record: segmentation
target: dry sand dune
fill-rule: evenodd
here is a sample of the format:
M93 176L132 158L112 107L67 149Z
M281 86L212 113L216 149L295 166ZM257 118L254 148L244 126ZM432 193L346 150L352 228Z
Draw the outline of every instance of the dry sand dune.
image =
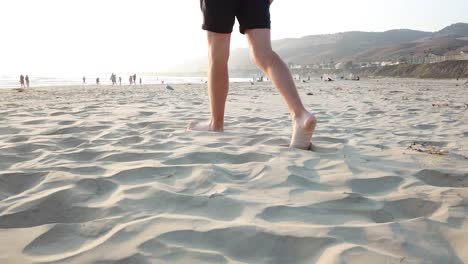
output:
M315 111L319 120L312 153L278 146L289 142L290 122L285 106L270 84L237 84L232 87L227 110L227 132L220 134L184 131L186 124L193 120L202 120L208 116L206 89L199 85L175 85L172 92L162 86L124 87L84 87L38 88L22 92L11 90L0 90L0 263L361 263L468 263L468 89L458 82L384 79L357 82L301 83L299 88L307 107ZM430 154L428 150L440 150L440 155Z

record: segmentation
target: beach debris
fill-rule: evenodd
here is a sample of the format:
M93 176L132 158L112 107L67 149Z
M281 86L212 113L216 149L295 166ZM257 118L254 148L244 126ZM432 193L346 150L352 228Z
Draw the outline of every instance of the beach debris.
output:
M307 95L311 96L314 95L312 92L308 92Z
M443 148L431 145L427 142L413 142L408 148L408 149L416 151L434 155L445 155L449 153L450 152L446 149L443 149Z
M447 103L441 104L434 104L436 103L432 104L432 107L439 107L437 108L447 107L455 109L459 109L463 108L468 107L468 104L467 103L463 103L463 106L462 104L458 105L451 105Z
M168 85L167 84L165 88L168 90L172 90L173 92L174 88L172 86Z
M433 107L447 107L450 105L446 103L444 104L432 104Z

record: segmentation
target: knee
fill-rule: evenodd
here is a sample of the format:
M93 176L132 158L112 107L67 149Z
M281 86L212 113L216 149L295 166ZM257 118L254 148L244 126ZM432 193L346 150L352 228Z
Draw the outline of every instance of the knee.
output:
M250 56L251 60L255 65L261 69L266 69L271 63L271 62L275 56L276 55L273 50L269 49L264 49L266 50L251 50L251 52Z
M229 52L228 52L213 51L209 52L209 61L211 65L223 65L228 63L229 57Z

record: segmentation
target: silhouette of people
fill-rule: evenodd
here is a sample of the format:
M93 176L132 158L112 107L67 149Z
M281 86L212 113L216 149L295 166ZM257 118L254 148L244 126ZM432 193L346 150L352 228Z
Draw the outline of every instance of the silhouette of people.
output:
M96 84L99 85L100 83L100 78L98 78L100 77L96 78Z
M123 77L119 76L119 84L121 87L122 83L122 78Z
M83 84L86 84L86 77L84 75L82 79L83 80Z
M136 86L136 81L137 77L135 73L133 76L133 82Z
M20 78L20 82L21 88L24 88L25 86L25 79L23 75L21 75Z
M27 74L25 78L26 86L28 89L30 85L30 83L29 77Z
M133 78L130 74L130 77L128 77L128 83L129 81L131 86L133 83Z
M142 78L140 76L139 80L141 86L142 84Z

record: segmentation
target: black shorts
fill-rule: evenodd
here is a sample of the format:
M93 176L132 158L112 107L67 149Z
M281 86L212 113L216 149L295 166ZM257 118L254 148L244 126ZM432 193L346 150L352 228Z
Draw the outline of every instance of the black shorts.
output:
M217 33L231 33L235 22L236 16L240 25L240 31L243 35L247 29L269 28L271 27L270 14L270 0L200 0L200 5L203 13L204 19L202 27L205 30Z

